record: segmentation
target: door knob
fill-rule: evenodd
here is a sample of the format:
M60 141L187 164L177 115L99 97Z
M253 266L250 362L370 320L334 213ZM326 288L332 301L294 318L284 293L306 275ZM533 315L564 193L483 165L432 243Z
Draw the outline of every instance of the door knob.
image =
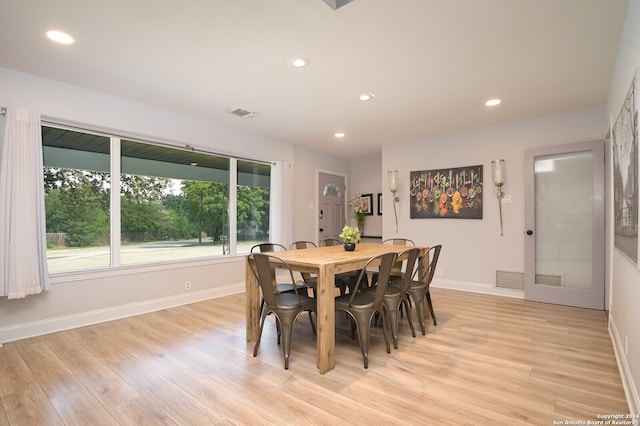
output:
M528 230L527 229L526 234L530 236L531 235L533 235L533 231L532 230Z

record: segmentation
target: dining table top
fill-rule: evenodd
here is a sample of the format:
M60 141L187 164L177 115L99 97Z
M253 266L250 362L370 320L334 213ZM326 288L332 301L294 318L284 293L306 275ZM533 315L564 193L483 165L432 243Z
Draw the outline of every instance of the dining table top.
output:
M372 243L358 243L354 251L346 251L342 245L326 246L302 249L295 249L284 251L269 253L284 260L297 269L307 267L311 269L315 269L321 266L331 264L335 266L337 273L346 267L348 271L352 263L357 263L368 260L373 257L385 253L392 252L399 253L412 248L417 248L421 250L421 256L429 248L422 246L414 246Z

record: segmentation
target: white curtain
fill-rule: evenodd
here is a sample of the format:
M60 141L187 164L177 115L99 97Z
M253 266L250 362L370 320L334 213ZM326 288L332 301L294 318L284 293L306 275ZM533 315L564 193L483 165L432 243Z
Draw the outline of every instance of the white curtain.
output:
M270 242L282 244L288 248L292 242L292 197L291 174L291 165L287 162L277 161L272 164L271 170L270 207L271 216L270 221Z
M47 268L42 145L40 115L29 111L7 108L0 161L0 296L6 296L10 299L23 298L28 295L37 294L49 288L49 278Z

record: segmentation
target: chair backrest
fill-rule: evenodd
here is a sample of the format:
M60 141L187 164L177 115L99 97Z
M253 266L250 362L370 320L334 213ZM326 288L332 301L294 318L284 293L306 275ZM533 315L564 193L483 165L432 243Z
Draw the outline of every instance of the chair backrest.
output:
M276 243L261 243L253 246L252 247L250 251L251 253L255 253L257 252L262 253L266 253L280 251L287 251L286 247L280 244Z
M280 268L288 269L291 278L291 282L294 282L293 272L289 264L284 260L272 254L257 253L253 253L248 256L249 263L254 274L262 291L264 300L268 306L277 306L276 293L276 288L277 284L274 278L276 265L281 264ZM296 287L294 285L293 289L300 305L300 301Z
M387 239L382 242L384 244L400 245L415 246L415 244L412 240L404 238L390 238L392 239ZM391 272L392 276L402 276L402 262L396 262Z
M438 260L442 245L436 245L429 248L427 252L420 260L418 268L414 272L412 280L416 280L416 276L422 268L424 262L430 262L426 273L422 280L424 282L429 286L434 276ZM420 280L421 276L417 278Z
M343 245L341 244L343 244L340 240L332 238L328 238L330 239L326 239L323 241L325 246Z
M420 253L420 249L414 247L406 250L398 254L398 258L405 257L406 255L406 259L401 262L405 264L405 272L402 279L402 284L401 289L404 294L410 286L413 277L413 273Z
M301 249L314 248L318 246L315 243L311 241L300 240L293 243L292 242L291 248L294 249ZM300 272L300 274L305 282L308 282L312 278L312 274L305 272Z
M292 243L291 248L299 249L314 248L318 246L314 243L315 242L310 241L300 240L301 241L296 241Z
M414 241L409 239L403 238L390 238L392 239L387 239L382 242L384 244L402 245L406 245L415 246L415 245Z
M379 306L382 302L391 273L392 266L397 261L397 253L390 252L375 256L368 260L364 267L361 269L356 286L353 291L349 302L350 307L352 305L356 295L360 291L360 287L364 281L365 283L364 276L368 268L379 262L378 271L378 280L376 284L376 289L374 303L375 307Z

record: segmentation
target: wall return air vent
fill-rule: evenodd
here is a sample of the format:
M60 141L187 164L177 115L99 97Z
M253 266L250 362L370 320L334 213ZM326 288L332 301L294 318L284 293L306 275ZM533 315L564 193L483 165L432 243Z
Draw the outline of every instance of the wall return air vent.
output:
M496 287L519 290L524 290L524 273L520 272L497 270L496 273ZM560 287L565 287L565 278L563 274L547 274L535 273L535 280L536 284Z

